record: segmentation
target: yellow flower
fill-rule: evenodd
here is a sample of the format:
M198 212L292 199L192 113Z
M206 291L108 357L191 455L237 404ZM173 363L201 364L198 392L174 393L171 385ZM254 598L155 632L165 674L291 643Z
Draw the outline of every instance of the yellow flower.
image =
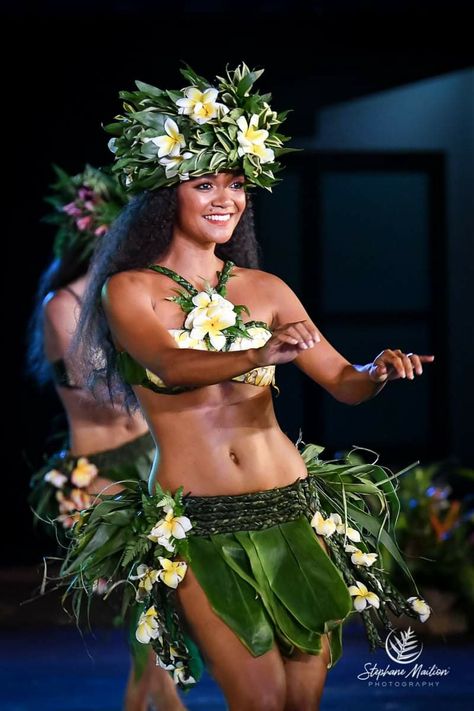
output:
M130 576L130 579L135 580L139 580L137 599L139 600L143 598L152 591L153 586L159 579L158 571L141 563L137 568L137 576Z
M232 350L230 351L243 350L253 348L259 348L263 346L272 335L267 328L254 326L246 329L249 334L249 337L237 337L228 350Z
M174 517L173 510L169 510L165 518L160 520L153 528L149 535L147 537L154 542L158 542L161 537L168 539L172 536L176 539L182 539L186 537L186 532L190 530L192 526L190 519L185 516Z
M67 480L67 477L58 470L53 469L45 474L44 480L59 489L62 488Z
M252 154L258 156L261 163L273 162L275 159L274 150L265 147L265 141L269 135L267 130L255 128L258 126L258 115L253 113L248 124L246 117L242 116L236 121L240 129L237 135L239 144L238 153L240 157L246 154Z
M204 340L199 341L196 339L191 338L191 332L186 329L170 329L169 332L173 337L179 348L188 348L200 350L208 350L207 346Z
M226 328L235 325L236 319L236 314L231 303L232 308L228 307L229 302L221 298L221 302L217 301L213 301L206 309L201 309L193 319L192 323L191 338L202 341L207 334L212 345L216 350L220 350L226 345L226 336L220 332Z
M422 599L415 596L406 599L411 605L412 609L419 614L419 618L421 622L425 622L431 614L431 609L429 605Z
M159 629L158 616L155 607L152 606L140 616L136 631L136 637L138 641L144 644L148 644L151 639L156 639L159 635Z
M90 463L86 457L80 457L71 475L71 480L74 485L80 488L88 487L92 481L98 474L98 469L95 465Z
M187 564L183 561L178 561L174 562L164 557L159 557L159 561L163 569L159 573L160 579L168 586L175 589L185 576L187 568Z
M325 519L318 510L314 515L311 521L311 526L315 528L317 534L322 535L328 537L334 533L336 529L336 525L334 521L330 518Z
M379 554L373 553L367 553L362 551L354 546L350 545L345 545L345 552L352 553L351 558L352 563L356 565L361 565L366 567L370 567L376 560Z
M358 531L348 526L346 527L342 522L341 516L336 513L332 513L329 518L335 522L336 526L336 532L341 535L346 534L347 538L354 542L361 542L360 534Z
M177 175L179 171L179 168L183 160L193 157L191 152L186 152L182 154L171 155L164 157L159 160L159 163L165 167L165 173L167 178L171 178ZM189 180L189 173L182 173L179 177L183 180Z
M220 113L226 113L230 110L226 106L216 101L218 94L218 90L210 87L202 93L197 87L189 87L184 90L185 98L178 99L176 103L178 107L178 113L189 116L199 124L203 124L217 117Z
M179 131L179 127L173 119L168 118L163 125L167 135L164 135L152 138L146 138L145 142L151 141L159 148L158 157L162 158L166 156L179 156L181 148L184 148L185 144L184 136Z
M359 612L363 611L367 605L371 605L377 608L379 608L380 603L379 598L375 593L369 591L365 585L361 581L356 581L357 585L351 585L348 589L351 596L355 596L354 603L355 609Z

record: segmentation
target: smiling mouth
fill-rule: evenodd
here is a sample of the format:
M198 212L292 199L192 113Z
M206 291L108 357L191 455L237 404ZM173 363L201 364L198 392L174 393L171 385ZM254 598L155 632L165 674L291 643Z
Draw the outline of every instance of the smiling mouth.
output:
M221 224L229 221L231 217L231 214L222 214L218 215L216 214L214 215L205 215L204 218L205 219L210 222L217 223L221 223Z

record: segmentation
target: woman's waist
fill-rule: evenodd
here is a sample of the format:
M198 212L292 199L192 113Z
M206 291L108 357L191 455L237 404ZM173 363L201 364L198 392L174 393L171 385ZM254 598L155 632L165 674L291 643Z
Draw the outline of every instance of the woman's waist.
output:
M73 421L69 421L69 439L70 443L69 452L70 456L84 456L88 457L114 450L131 445L138 439L147 434L148 428L143 419L123 419L108 425L100 423Z
M158 438L160 455L154 474L163 489L174 491L182 485L185 493L198 496L229 495L254 492L288 485L297 479L306 477L307 471L303 460L296 447L278 426L254 431L250 428L234 429L229 432L221 430L201 436L194 432L180 438L175 438L169 444Z

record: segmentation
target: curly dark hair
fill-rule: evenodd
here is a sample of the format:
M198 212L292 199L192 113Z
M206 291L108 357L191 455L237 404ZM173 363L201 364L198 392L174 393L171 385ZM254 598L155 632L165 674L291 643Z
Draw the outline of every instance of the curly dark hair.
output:
M165 253L172 240L177 208L176 186L146 191L132 199L122 211L107 234L107 238L98 242L90 265L90 279L84 298L77 330L71 347L79 362L86 383L99 400L106 398L125 405L129 412L137 408L138 404L132 388L121 379L117 367L117 356L101 301L102 288L109 277L119 272L146 267L160 259ZM253 210L250 196L247 192L247 205L231 238L226 244L216 246L215 254L222 260L231 260L238 266L249 268L259 268L260 247L255 236Z
M39 385L44 385L52 379L51 365L46 359L44 351L44 305L46 297L51 293L63 288L86 274L90 263L90 255L85 256L83 245L75 243L62 253L61 257L54 258L45 269L40 278L34 301L33 311L27 328L28 340L26 358L26 368L27 374L33 377Z

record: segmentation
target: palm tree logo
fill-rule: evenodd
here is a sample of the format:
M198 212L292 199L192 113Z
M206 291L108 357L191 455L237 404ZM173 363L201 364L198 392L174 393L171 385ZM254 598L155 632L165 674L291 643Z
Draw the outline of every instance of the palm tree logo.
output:
M393 629L387 636L385 643L385 648L388 655L393 661L402 664L406 664L411 663L417 660L421 654L423 648L423 644L417 640L415 633L410 627L406 630L401 630Z

